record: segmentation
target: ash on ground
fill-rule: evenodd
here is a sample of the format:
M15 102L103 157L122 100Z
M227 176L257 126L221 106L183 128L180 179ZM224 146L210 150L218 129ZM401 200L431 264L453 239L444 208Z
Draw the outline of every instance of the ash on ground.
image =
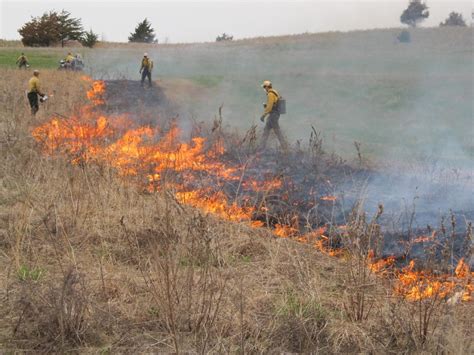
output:
M157 117L172 117L176 116L176 108L167 98L162 88L154 82L152 87L148 87L147 83L142 87L140 81L124 80L106 80L105 105L104 109L109 113L127 113L136 119L138 123L154 125Z

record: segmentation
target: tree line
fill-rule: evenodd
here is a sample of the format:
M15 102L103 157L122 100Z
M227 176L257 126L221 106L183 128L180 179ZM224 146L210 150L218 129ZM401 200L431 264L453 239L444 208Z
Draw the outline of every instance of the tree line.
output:
M98 43L99 36L91 29L88 32L84 30L81 19L72 17L70 12L63 10L61 12L53 11L47 12L40 16L34 17L23 25L18 31L21 36L21 40L24 46L33 47L47 47L60 44L63 48L68 41L78 41L84 46L92 48ZM144 43L157 43L155 32L147 18L146 18L138 24L135 29L128 38L129 42Z
M85 31L83 27L81 19L72 17L69 12L62 10L61 12L53 11L47 12L40 16L34 17L22 26L18 31L21 36L22 43L26 46L49 46L61 44L62 47L69 41L78 41L84 46L93 48L97 43L99 37L92 29ZM408 6L402 13L400 17L400 22L411 27L415 27L430 16L428 5L423 0L409 0ZM141 43L157 43L155 31L150 22L146 17L143 21L139 22L128 38L128 42ZM440 23L440 27L453 26L467 26L465 21L460 13L451 12L445 21ZM224 33L216 38L217 42L233 40L233 36Z

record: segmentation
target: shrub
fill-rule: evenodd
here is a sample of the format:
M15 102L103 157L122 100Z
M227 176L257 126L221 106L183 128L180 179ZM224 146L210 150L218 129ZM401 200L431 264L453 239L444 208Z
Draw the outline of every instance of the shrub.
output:
M440 27L452 26L465 27L467 26L462 14L454 12L451 12L448 17L445 21L440 23Z
M225 33L223 33L223 34L216 37L216 42L227 41L231 41L233 40L233 36L229 35Z
M400 33L397 37L398 41L401 43L410 43L411 41L411 36L409 31L405 30L404 30L400 32Z

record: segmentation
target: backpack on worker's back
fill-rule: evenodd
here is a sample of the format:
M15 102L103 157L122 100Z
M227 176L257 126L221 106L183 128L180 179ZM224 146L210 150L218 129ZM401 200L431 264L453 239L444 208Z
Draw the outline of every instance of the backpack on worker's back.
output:
M277 103L277 109L280 114L286 114L286 99L281 96L280 96Z

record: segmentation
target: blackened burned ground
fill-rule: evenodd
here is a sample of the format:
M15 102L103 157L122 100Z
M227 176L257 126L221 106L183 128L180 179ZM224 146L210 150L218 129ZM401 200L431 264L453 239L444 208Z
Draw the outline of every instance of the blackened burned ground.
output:
M282 182L282 187L254 197L253 204L257 206L264 204L266 213L255 213L254 218L272 226L279 224L297 226L302 234L323 226L335 232L330 234L331 248L343 248L347 242L346 238L337 232L337 226L350 224L354 210L362 203L362 210L366 212L368 223L375 214L379 203L385 210L377 220L383 231L383 238L376 247L380 257L393 256L402 264L413 259L426 261L430 258L441 259L448 245L456 262L459 258L468 256L471 235L469 223L474 220L472 201L467 198L465 185L427 182L424 178L410 178L414 193L406 192L401 196L401 189L394 181L401 182L402 176L396 177L376 171L353 166L334 156L327 155L322 151L317 156L307 151L293 151L286 154L272 150L249 156L245 174L255 180L266 180L278 177ZM419 243L420 238L432 236L434 231L436 236ZM472 208L455 210L457 205L461 208ZM327 197L337 197L334 201ZM381 185L383 179L387 182ZM405 181L401 186L406 187Z
M104 82L106 83L106 93L105 100L109 109L113 109L117 111L128 111L132 112L144 106L150 108L161 108L167 104L167 101L162 89L155 84L151 88L146 85L142 87L139 81L125 80L109 80Z
M154 82L151 88L146 84L143 88L139 81L125 80L106 80L105 108L108 112L119 113L128 113L140 118L140 123L144 123L147 119L142 119L151 115L170 116L174 115L174 108L165 95L163 89Z
M435 183L424 177L408 178L403 172L396 176L350 164L338 157L324 152L317 132L313 132L305 148L300 146L285 153L272 149L257 153L258 134L249 131L244 139L224 133L220 121L211 128L193 127L190 135L206 136L209 146L219 138L226 145L226 154L222 157L228 166L243 167L241 179L224 183L204 177L200 180L204 187L224 192L230 201L257 208L253 218L273 227L278 224L297 227L302 234L314 228L345 225L350 222L351 211L363 200L369 218L375 214L379 203L384 205L384 213L379 220L385 235L380 256L393 255L401 259L414 258L423 259L429 242L417 244L407 249L413 239L432 234L432 229L445 230L439 234L436 243L446 244L450 238L458 258L466 252L466 226L474 217L474 205L464 185L455 183ZM161 87L155 84L152 88L142 87L138 81L120 80L106 81L106 111L117 113L129 113L140 124L157 125L176 117L176 108L166 97ZM246 180L263 182L278 178L282 183L280 188L256 192L244 184ZM344 239L336 236L332 241L332 248L344 247ZM189 127L191 123L174 120L179 125ZM176 175L177 181L184 178ZM452 216L456 222L453 227ZM189 135L184 140L189 140Z

